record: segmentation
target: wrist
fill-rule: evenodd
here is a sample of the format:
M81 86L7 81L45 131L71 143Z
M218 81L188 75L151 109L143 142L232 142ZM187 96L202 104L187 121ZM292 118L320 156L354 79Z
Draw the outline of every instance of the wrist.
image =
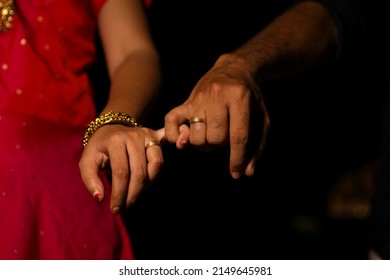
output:
M129 115L125 113L117 112L113 112L111 111L109 112L101 115L91 122L88 126L84 133L83 141L82 142L83 148L85 148L88 143L89 140L98 129L103 126L109 124L119 124L124 125L130 127L141 127L141 125L137 122L136 118Z

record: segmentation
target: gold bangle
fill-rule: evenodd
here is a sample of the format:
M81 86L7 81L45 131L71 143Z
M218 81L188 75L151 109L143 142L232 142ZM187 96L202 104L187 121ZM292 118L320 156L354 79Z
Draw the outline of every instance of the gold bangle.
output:
M88 127L85 131L82 143L84 149L88 143L89 140L95 132L98 129L103 126L107 124L121 124L130 127L141 127L141 126L134 117L131 116L125 113L115 112L111 111L107 113L100 116L90 123Z
M12 0L1 0L0 3L0 29L2 32L6 32L8 30L12 27L12 23L14 19L15 12L15 8L14 1Z

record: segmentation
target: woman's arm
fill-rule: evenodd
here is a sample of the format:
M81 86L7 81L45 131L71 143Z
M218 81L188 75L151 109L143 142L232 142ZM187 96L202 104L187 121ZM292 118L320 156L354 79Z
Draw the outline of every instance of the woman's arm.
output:
M139 122L145 117L155 102L161 81L160 65L159 56L151 37L143 4L140 0L108 0L101 10L99 18L99 29L111 83L108 100L100 116L106 116L110 112L119 112L129 115ZM122 124L110 124L99 127L90 138L80 161L80 167L81 175L90 193L100 202L104 197L104 189L103 184L98 175L101 168L110 168L112 175L112 191L110 208L112 213L118 213L131 205L139 195L144 187L152 182L157 175L163 162L162 151L158 145L145 149L145 145L152 140L162 141L162 133L143 127L128 127Z

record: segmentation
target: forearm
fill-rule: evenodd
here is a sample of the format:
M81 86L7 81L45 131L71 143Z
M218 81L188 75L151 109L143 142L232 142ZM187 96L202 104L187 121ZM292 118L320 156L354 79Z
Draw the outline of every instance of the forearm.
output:
M144 118L150 110L156 100L161 82L161 75L158 54L154 51L139 51L129 55L112 75L111 80L111 86L108 101L102 112L103 113L110 111L124 112L129 114L140 120Z
M298 4L287 11L278 17L256 35L232 53L221 56L216 64L217 66L225 63L234 61L237 65L241 65L243 69L249 69L251 75L262 81L295 73L301 72L314 67L327 60L335 53L338 43L338 31L332 17L322 5L313 1L306 1Z

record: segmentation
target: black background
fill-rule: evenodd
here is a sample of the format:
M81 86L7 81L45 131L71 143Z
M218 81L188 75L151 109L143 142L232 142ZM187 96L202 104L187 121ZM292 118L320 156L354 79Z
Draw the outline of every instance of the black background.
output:
M367 257L369 223L368 219L331 219L327 212L327 199L330 188L342 174L377 159L380 145L380 131L383 97L382 74L376 54L362 45L345 54L337 63L329 63L307 74L280 79L261 85L271 118L271 129L265 153L259 163L255 177L235 181L230 178L228 165L229 153L228 147L206 153L195 151L190 147L181 152L169 145L163 147L165 163L162 173L156 182L142 194L136 205L125 214L125 219L132 237L136 257L140 259L363 259ZM289 1L154 1L148 12L152 33L161 55L164 80L161 96L145 125L158 129L163 126L164 115L171 109L184 101L199 78L209 69L220 54L235 49L289 5ZM104 98L99 97L98 105L104 103Z

